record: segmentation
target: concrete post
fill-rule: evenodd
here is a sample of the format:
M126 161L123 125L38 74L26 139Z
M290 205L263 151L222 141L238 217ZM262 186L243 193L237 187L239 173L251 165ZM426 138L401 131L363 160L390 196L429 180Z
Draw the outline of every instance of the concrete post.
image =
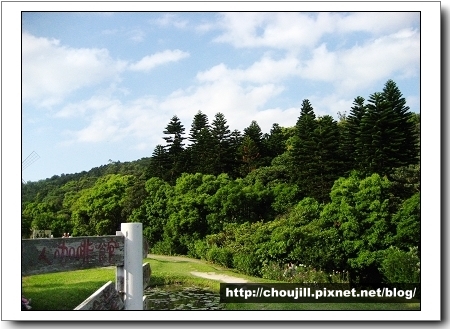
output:
M124 277L124 284L125 294L124 296L125 310L143 310L143 297L144 293L143 288L143 265L142 256L143 236L142 223L121 223L121 231L125 237L124 242L125 257L124 258L124 269L123 273Z
M124 267L123 265L121 266L116 266L116 291L118 292L122 302L124 302L125 296L125 286L124 271ZM122 232L120 231L116 231L116 236L124 236ZM125 259L125 254L124 257Z

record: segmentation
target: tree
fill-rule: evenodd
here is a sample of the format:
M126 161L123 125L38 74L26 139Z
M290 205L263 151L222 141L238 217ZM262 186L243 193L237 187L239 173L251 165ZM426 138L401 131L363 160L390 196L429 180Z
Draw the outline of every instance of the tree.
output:
M395 168L417 163L417 138L414 125L410 119L412 115L408 112L409 107L405 106L406 102L397 86L392 80L388 80L385 85L383 92L376 92L369 97L366 107L366 111L361 121L360 128L361 147L357 150L360 168L368 175L375 173L382 175L390 174Z
M333 260L325 250L323 258L328 264L334 264L336 269L349 271L352 283L364 284L381 283L381 276L379 269L382 252L391 245L396 230L395 225L392 221L391 192L391 182L385 177L375 174L361 180L358 176L354 174L346 178L341 177L335 182L331 191L331 202L325 205L320 216L322 234L333 238L327 242L326 249L334 250Z
M348 174L351 170L360 169L359 165L363 163L363 159L357 156L362 153L364 146L361 141L361 121L366 112L365 99L359 95L354 100L350 113L343 122L341 145L340 144L341 153L343 157L343 163L345 171Z
M231 172L231 167L233 156L232 157L231 140L231 133L228 126L224 115L220 112L216 114L214 119L212 123L211 132L213 139L212 158L213 172L214 176L223 173Z
M164 237L164 228L167 222L170 212L168 204L170 199L174 196L173 192L174 188L170 184L158 177L153 177L145 182L146 197L140 207L135 209L131 216L130 220L134 222L141 222L143 225L143 233L148 242L152 247L157 243L162 241Z
M317 176L317 163L316 154L317 148L316 133L316 129L318 125L316 119L311 103L307 99L302 102L301 112L295 127L296 129L291 152L296 170L293 174L293 179L300 187L304 196L310 196L310 192L313 190L315 182L313 178Z
M244 128L244 132L243 137L247 136L251 138L255 143L257 147L261 150L264 148L262 147L263 141L263 134L261 129L257 122L254 119L247 128Z
M393 221L396 225L396 234L393 239L394 245L405 251L406 251L410 248L418 247L420 253L421 242L420 235L421 230L420 229L421 222L420 217L420 192L418 192L405 201L404 201L397 213L393 214Z
M192 143L188 149L189 151L189 157L190 163L188 171L192 173L213 173L212 162L212 155L213 141L209 125L207 116L200 111L194 116L194 118L191 127L189 139Z
M258 161L261 155L260 154L259 149L256 143L251 137L247 135L243 139L239 151L243 164L241 168L241 172L242 176L246 176L246 175L254 170L258 167Z
M317 119L317 126L314 132L316 143L315 157L316 161L316 176L311 177L311 180L314 180L314 184L311 188L309 195L319 201L324 202L329 200L329 193L334 182L342 173L342 162L340 158L339 145L339 132L337 123L330 115L326 115Z
M277 156L283 154L286 150L286 145L287 137L283 132L283 128L278 125L280 124L274 123L269 133L264 140L265 148L267 152L267 156L270 160L269 163Z
M127 192L128 188L136 184L136 177L129 175L112 174L99 178L92 187L81 191L80 196L72 206L72 219L74 227L74 236L101 235L114 235L116 231L120 231L120 224L128 220L124 216L124 207L127 200Z
M230 156L228 160L227 174L234 178L241 177L241 171L240 173L241 165L243 164L241 155L239 154L239 150L243 140L243 136L242 136L240 131L235 129L230 136Z
M161 145L157 145L154 150L152 154L150 166L151 177L152 176L158 177L162 179L168 179L168 174L170 170L170 162L168 153L165 148Z
M162 138L167 142L166 148L171 167L170 171L169 180L171 182L175 182L176 178L179 177L184 170L185 159L183 158L184 146L183 141L187 138L183 137L185 129L178 117L174 115L163 133L170 136L164 137Z
M406 105L406 101L396 83L392 80L387 80L383 89L383 95L388 105L392 110L393 114L393 121L397 122L397 127L396 131L398 137L394 135L398 140L398 144L393 144L392 155L396 155L398 164L397 167L418 163L417 153L418 154L417 142L418 138L417 133L417 127L415 123L417 123L414 119L414 114L410 112L410 108Z
M267 158L267 153L266 146L264 142L264 136L260 127L254 119L248 127L244 129L243 140L243 144L245 141L248 145L248 141L246 141L246 137L250 138L253 143L252 143L255 150L258 155L256 159L254 159L253 163L254 169L263 166L270 164L270 159Z
M189 140L191 142L194 144L198 142L200 136L202 131L209 128L208 119L207 115L201 112L202 111L197 111L199 112L194 116L193 121L191 125Z

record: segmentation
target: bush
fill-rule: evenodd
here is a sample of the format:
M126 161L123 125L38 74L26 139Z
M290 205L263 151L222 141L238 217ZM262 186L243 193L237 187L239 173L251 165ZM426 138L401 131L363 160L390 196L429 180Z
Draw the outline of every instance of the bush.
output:
M207 260L208 245L207 244L204 240L196 240L196 241L190 244L188 248L188 256L199 259Z
M262 278L273 280L282 281L284 280L282 268L275 262L269 262L271 263L266 263L262 266L261 270L261 274Z
M389 283L420 283L420 259L418 255L418 248L416 247L411 248L408 252L401 250L396 247L391 247L384 251L384 259L381 263L380 271L384 276L388 284Z
M231 267L233 263L233 255L231 251L227 248L221 248L216 246L212 246L207 252L206 254L206 258L207 260L225 267Z
M175 254L174 251L174 249L170 241L166 240L162 240L155 243L151 249L151 253L158 254L167 255L171 255Z
M253 254L249 252L247 254L244 250L234 255L233 260L233 267L240 272L241 272L248 275L255 276L260 276L261 265L257 257Z
M291 263L284 266L281 266L273 262L264 265L261 270L262 277L268 279L297 283L348 283L348 272L343 272L333 271L329 274L321 270L317 270L313 267L300 264L298 266Z

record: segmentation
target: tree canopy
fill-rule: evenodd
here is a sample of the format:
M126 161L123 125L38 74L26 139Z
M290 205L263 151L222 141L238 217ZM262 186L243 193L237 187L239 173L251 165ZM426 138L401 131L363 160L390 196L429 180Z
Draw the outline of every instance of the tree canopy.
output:
M107 164L81 173L57 176L45 180L22 183L22 237L29 238L33 229L51 229L55 237L70 231L74 236L115 234L122 222L141 222L152 252L168 254L186 254L231 267L248 274L266 276L275 268L293 262L332 273L347 273L352 284L372 285L382 282L417 280L420 260L420 115L411 113L401 92L393 80L388 80L381 91L372 93L368 98L356 97L347 115L339 115L339 123L330 115L316 115L309 99L303 100L297 121L287 128L275 123L267 134L254 119L243 131L231 130L223 113L217 113L211 122L201 110L195 114L187 136L182 121L174 114L162 133L165 144L157 145L150 157L130 162L111 161Z

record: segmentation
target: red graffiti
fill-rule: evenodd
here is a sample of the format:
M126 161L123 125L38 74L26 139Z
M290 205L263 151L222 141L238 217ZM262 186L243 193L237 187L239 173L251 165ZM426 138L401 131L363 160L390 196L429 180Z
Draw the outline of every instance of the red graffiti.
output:
M115 249L119 247L119 243L112 238L111 239L111 240L107 242L103 242L96 245L96 249L100 250L99 251L99 260L102 261L106 261L106 259L109 263L113 263L115 253Z
M70 239L61 239L61 241L54 250L47 251L45 246L41 251L38 260L43 261L50 266L54 262L58 262L64 265L66 262L81 261L83 264L95 261L98 256L98 262L103 263L107 262L114 265L114 258L116 249L120 247L119 243L112 238L107 242L102 242L95 244L88 238L79 241L79 245L74 244L74 240ZM51 258L52 253L53 259L49 259L48 255Z
M91 257L91 255L93 252L94 251L94 247L92 242L89 242L89 239L86 239L81 242L80 246L77 247L77 255L79 259L82 259L83 263L88 262Z
M46 248L44 247L40 254L38 258L40 260L42 260L48 264L51 265L51 261L47 258L46 253Z

